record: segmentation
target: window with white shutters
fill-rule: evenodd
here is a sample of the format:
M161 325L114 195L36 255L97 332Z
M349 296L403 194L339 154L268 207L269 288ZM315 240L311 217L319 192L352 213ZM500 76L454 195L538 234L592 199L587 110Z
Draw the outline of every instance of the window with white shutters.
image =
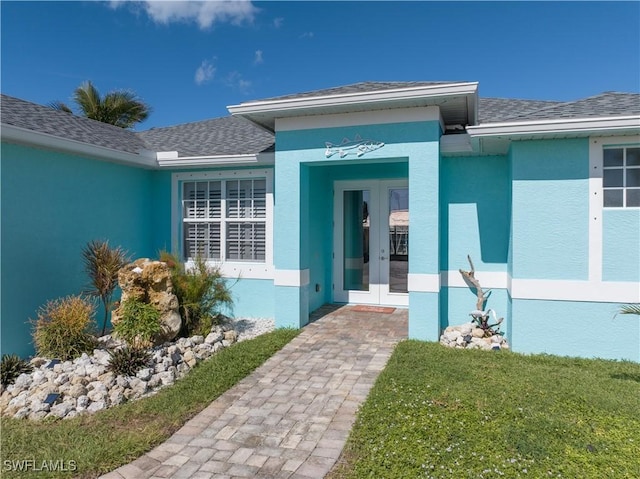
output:
M211 260L239 262L265 262L267 244L267 182L265 178L251 178L247 179L227 179L184 181L182 187L183 254L185 261L199 256Z

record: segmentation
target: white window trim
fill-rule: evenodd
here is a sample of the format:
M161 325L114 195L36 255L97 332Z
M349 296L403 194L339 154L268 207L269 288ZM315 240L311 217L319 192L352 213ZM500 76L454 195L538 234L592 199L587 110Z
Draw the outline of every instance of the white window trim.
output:
M268 169L253 169L181 172L172 174L172 212L171 216L172 228L172 251L176 251L182 256L183 241L182 236L182 225L183 221L181 203L181 183L187 181L204 181L250 179L266 179L266 208L265 231L265 262L228 261L208 260L208 264L219 267L223 276L229 278L262 279L274 279L273 250L273 169ZM189 267L193 265L193 261L187 261L185 266Z
M621 149L625 151L623 165L612 167L607 167L602 164L602 171L603 177L606 170L621 169L623 178L623 187L604 187L603 183L603 196L606 189L621 189L623 193L623 203L626 203L628 189L638 189L638 187L630 187L626 185L626 174L629 168L635 170L639 168L638 166L628 166L626 159L626 150L630 148L636 148L640 147L640 143L636 144L603 144L601 154L604 159L604 150L611 149ZM630 206L626 205L617 207L607 206L602 207L608 209L640 209L640 206ZM604 195L602 199L604 200Z
M605 137L591 137L589 143L589 269L589 282L602 282L603 256L603 213L605 209L603 202L603 155L604 148L617 146L626 147L640 144L640 135L631 136ZM625 210L638 209L628 207L607 207L606 210Z

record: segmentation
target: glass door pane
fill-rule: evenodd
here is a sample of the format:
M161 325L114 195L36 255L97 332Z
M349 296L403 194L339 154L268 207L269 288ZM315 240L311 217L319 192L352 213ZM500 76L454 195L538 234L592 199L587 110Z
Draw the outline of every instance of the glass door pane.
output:
M369 255L370 237L370 226L369 204L370 192L366 190L343 191L343 266L344 290L369 291L370 267Z
M408 198L408 188L390 188L388 191L388 199L389 209L388 214L389 236L389 291L393 293L408 293L408 265L409 243L409 221Z

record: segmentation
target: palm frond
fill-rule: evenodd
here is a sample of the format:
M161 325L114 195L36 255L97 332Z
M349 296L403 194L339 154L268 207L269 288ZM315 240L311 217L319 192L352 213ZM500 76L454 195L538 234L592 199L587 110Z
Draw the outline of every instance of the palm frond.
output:
M73 100L77 106L80 114L84 117L123 128L130 128L147 119L151 112L151 107L133 92L128 90L117 90L109 92L102 97L91 81L86 81L76 88L73 94ZM59 101L54 101L48 105L54 109L71 113L73 112L67 105Z
M151 108L142 101L135 93L125 90L120 90L107 93L104 98L103 103L105 115L109 115L109 123L124 128L131 128L137 123L144 121L150 114Z
M82 112L84 116L98 121L102 121L102 101L99 93L91 81L86 81L79 86L74 92L73 98L76 103Z
M56 100L51 102L47 105L54 110L61 111L67 113L73 114L73 111L64 103L58 100Z
M640 317L640 304L626 304L628 305L623 305L620 309L620 314L632 314L639 315Z

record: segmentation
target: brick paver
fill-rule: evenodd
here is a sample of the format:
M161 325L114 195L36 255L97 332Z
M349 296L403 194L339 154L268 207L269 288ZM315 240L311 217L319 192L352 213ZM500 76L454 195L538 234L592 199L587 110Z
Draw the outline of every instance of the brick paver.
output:
M397 309L392 313L356 311L350 306L325 306L312 315L312 321L298 336L253 373L221 396L186 424L164 443L135 461L103 476L102 479L197 478L250 478L318 479L327 474L336 463L355 419L357 410L385 365L396 343L407 336L407 310Z

